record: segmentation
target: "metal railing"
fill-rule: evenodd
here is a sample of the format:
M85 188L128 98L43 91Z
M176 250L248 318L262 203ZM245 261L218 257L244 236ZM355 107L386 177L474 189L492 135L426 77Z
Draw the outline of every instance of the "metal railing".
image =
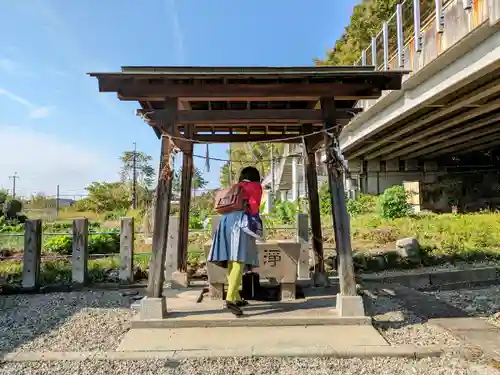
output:
M453 0L405 0L396 6L396 11L389 19L384 22L379 33L371 38L371 42L369 46L361 51L361 58L353 65L358 66L375 66L377 70L401 69L405 67L405 60L409 57L405 55L405 48L412 44L414 52L421 52L424 44L423 35L423 30L431 24L436 24L436 32L439 34L443 33L445 24L444 9L448 4L453 2ZM472 10L473 6L473 0L462 0L464 10Z

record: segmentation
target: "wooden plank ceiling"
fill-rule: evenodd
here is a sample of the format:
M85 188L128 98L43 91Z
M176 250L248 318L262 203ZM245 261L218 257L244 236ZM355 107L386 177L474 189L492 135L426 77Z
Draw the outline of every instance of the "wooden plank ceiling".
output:
M139 101L141 108L137 112L155 131L158 137L167 130L162 126L168 117L165 109L165 98L177 98L176 135L184 136L188 126L192 128L193 138L199 141L214 142L246 142L273 139L286 139L303 133L303 124L311 124L313 132L322 129L324 117L319 104L320 98L334 98L336 107L335 114L337 125L343 127L360 111L354 107L357 100L378 98L383 90L400 89L403 71L375 72L373 67L285 67L279 68L253 67L124 67L120 73L92 73L88 75L98 78L100 92L116 92L120 100Z

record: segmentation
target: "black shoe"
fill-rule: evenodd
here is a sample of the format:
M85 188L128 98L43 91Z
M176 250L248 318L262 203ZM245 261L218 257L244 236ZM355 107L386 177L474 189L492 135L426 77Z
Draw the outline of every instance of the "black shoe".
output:
M237 317L239 317L243 316L243 312L239 306L236 304L238 303L226 301L226 307L231 313Z
M241 307L245 307L249 305L249 302L245 300L240 300L235 302L236 306Z

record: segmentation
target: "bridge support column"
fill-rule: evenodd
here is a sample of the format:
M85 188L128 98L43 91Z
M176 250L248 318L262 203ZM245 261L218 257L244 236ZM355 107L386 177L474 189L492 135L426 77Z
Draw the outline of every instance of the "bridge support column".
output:
M348 161L348 165L350 174L346 178L346 191L350 199L355 199L358 197L360 188L359 183L359 178L362 172L363 167L363 163L361 159L356 158Z
M405 169L404 167L405 172L411 172L418 171L418 160L414 159L408 159L406 160L405 161Z
M296 156L292 157L292 201L296 201L298 199L299 193L298 172L298 160Z
M434 172L438 170L438 163L434 161L425 161L424 164L424 172Z
M399 159L388 159L390 160L386 160L386 172L399 172L400 163Z
M379 174L381 170L380 160L375 159L373 160L369 160L367 164L366 173L366 192L370 194L381 194L380 187Z

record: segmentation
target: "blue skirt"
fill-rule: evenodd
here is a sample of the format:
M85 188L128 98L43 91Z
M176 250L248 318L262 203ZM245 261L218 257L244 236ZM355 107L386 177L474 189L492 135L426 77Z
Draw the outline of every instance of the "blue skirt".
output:
M259 264L255 238L249 235L242 230L241 225L242 218L246 213L239 211L226 214L221 218L213 239L211 249L208 256L208 261L223 267L227 267L227 261L233 261L243 263L248 267L257 267Z

